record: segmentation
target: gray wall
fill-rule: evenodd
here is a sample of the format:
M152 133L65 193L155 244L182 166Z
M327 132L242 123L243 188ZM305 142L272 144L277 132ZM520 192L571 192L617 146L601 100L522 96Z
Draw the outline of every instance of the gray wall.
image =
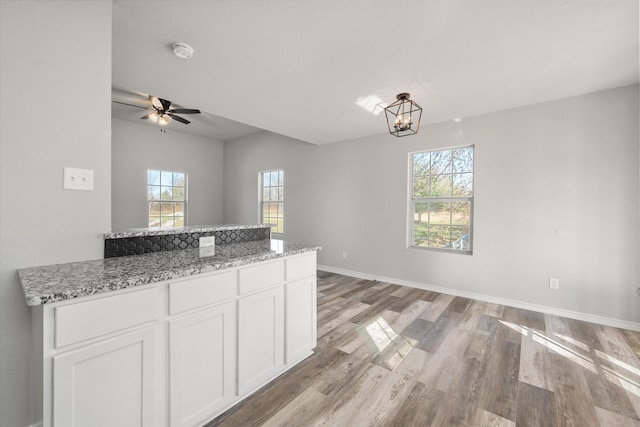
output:
M417 136L397 139L387 134L319 147L265 132L225 143L224 221L248 223L257 222L257 175L260 170L285 169L285 239L320 244L319 263L326 266L481 295L640 323L640 300L634 291L639 284L639 186L638 85L468 118L460 123L445 123L423 127ZM408 152L467 144L475 144L475 177L474 252L472 256L406 248ZM549 276L560 278L560 291L548 289ZM347 260L342 259L342 251L347 251Z
M111 32L112 0L84 2L74 1L31 2L3 0L0 4L0 258L0 426L21 426L30 425L30 310L26 305L17 278L16 268L22 267L100 258L103 251L102 233L110 231L110 166ZM63 170L65 166L94 169L94 192L62 190Z
M158 127L144 125L116 119L112 120L112 229L116 230L148 226L148 209L146 187L146 169L153 169L186 172L188 176L187 225L221 224L223 219L223 142L179 132L167 128L165 133L160 132ZM174 126L184 126L178 123Z

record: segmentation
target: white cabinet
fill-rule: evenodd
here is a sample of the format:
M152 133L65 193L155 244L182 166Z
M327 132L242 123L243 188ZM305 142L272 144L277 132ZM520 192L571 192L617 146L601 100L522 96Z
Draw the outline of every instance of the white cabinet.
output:
M287 365L293 364L305 358L310 355L316 346L317 328L317 311L308 309L316 306L316 277L310 277L285 284L285 301L286 307L285 311L286 327L285 331L286 353L286 357L285 361Z
M59 354L53 357L53 425L58 426L90 426L95 427L132 426L157 427L154 417L154 328L148 327L137 331Z
M283 295L282 285L239 298L238 303L238 394L241 396L261 386L281 372L284 364L284 328Z
M285 287L285 364L290 365L298 362L311 354L317 343L317 296L316 269L316 252L285 258L285 276L286 280ZM309 306L314 308L309 310Z
M233 300L222 304L186 315L170 321L169 331L170 343L169 374L170 418L171 426L192 426L201 425L205 421L227 407L235 397L235 305Z
M42 427L114 427L190 427L201 426L309 355L316 345L316 267L315 252L311 252L185 278L40 306L33 310L34 334L34 363L33 367L34 413L42 414Z

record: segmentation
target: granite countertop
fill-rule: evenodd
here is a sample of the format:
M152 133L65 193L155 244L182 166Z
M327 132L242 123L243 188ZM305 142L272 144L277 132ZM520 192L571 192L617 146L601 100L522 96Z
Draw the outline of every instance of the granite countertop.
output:
M77 262L19 269L18 274L28 306L34 306L122 289L129 288L155 282L185 277L297 254L319 250L319 246L300 244L272 239L215 246L215 255L211 255L211 248L189 249Z
M267 224L249 225L242 225L230 224L228 225L200 225L170 228L142 228L130 229L106 233L102 236L106 239L113 239L145 236L166 235L188 233L196 233L234 230L264 228L269 228L272 226Z

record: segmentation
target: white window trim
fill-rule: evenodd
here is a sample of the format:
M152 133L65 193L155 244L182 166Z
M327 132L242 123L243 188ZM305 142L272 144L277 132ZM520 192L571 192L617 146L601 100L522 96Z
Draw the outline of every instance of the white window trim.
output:
M407 221L406 236L406 248L411 249L442 252L465 255L473 255L474 243L474 221L475 177L475 171L476 149L475 144L467 144L441 148L413 151L408 153L407 197L407 208L406 217ZM470 242L470 248L466 251L448 248L429 247L413 245L414 239L414 225L413 227L414 215L413 182L413 155L420 153L440 151L453 150L468 147L473 147L473 165L472 180L473 196L469 197L447 198L421 198L418 200L441 201L459 201L464 200L470 202L470 225L469 232L471 237Z
M263 202L264 204L263 195L263 176L265 173L276 172L282 172L282 178L284 182L285 172L283 168L275 168L277 169L264 170L258 172L258 222L265 225L263 215ZM284 230L282 233L271 231L271 236L282 237L284 234ZM284 206L285 204L283 199L282 203L283 221L283 231L284 229Z
M148 188L148 174L147 176L149 170L156 170L162 172L182 173L185 177L184 194L184 202L177 201L157 200L150 200L148 197L148 189L147 192L147 197L146 201L147 211L146 217L147 221L147 227L149 227L149 213L150 203L155 202L168 202L183 203L184 212L183 219L183 227L188 226L188 199L189 187L188 180L189 180L187 172L183 172L179 170L165 170L161 168L147 168L145 171L145 188L149 189ZM152 227L159 229L182 228L180 226L176 227Z

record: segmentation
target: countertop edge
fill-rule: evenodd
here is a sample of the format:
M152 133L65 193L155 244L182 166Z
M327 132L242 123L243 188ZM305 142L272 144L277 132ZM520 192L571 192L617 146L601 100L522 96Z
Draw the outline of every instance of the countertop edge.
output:
M190 267L159 272L150 276L127 277L103 283L97 283L75 289L69 292L39 293L28 293L20 272L27 269L18 269L18 274L27 306L31 307L105 293L131 288L174 279L179 279L241 266L320 250L320 246L309 245L301 248L292 249L281 253L263 253L244 256L224 262L203 263L195 267Z

